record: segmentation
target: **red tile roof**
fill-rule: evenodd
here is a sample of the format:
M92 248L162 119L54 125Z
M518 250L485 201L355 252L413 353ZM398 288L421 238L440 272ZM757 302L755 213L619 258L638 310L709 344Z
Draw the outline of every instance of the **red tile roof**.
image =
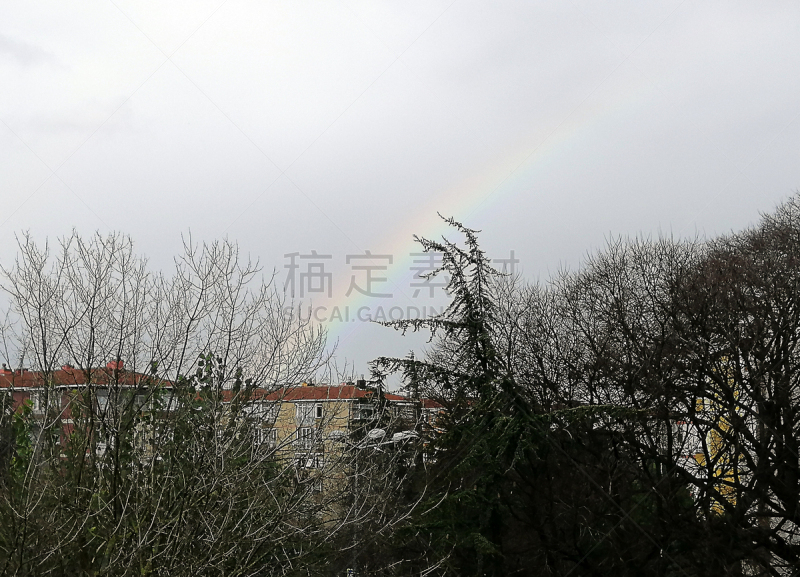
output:
M272 401L309 401L370 399L375 395L374 391L360 388L354 385L344 384L340 385L317 385L285 387L274 391L256 389L250 399ZM43 387L44 381L42 373L37 371L0 369L0 389L14 388L18 389ZM61 386L82 386L87 383L86 374L82 370L69 367L65 367L52 373L54 384ZM105 385L114 382L114 369L107 366L91 369L91 383L98 385ZM121 371L117 375L117 383L125 385L137 385L148 379L148 375L133 372ZM383 394L388 401L411 401L406 397L388 392ZM233 392L229 390L222 391L225 401L231 401Z
M302 401L342 400L367 399L374 397L374 391L359 388L353 385L341 384L343 385L317 385L285 387L271 392L264 390L257 390L252 398L276 402L281 400L290 402ZM405 397L392 393L383 393L386 399L392 401L401 401L410 400Z
M38 388L44 385L43 375L40 371L18 370L0 370L0 389L17 388ZM138 385L150 377L140 373L123 371L119 372L115 381L114 369L105 367L91 369L90 373L91 383L98 385L106 385L114 382L124 385ZM86 374L82 370L69 367L65 367L52 373L53 383L58 386L81 386L87 384Z
M428 398L421 399L422 407L425 409L442 409L444 408L442 404L432 399Z

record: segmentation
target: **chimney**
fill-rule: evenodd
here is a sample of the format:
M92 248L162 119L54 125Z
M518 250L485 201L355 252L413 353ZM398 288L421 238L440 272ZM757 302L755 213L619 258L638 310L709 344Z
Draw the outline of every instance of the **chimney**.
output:
M113 370L122 370L124 366L124 365L123 361L119 360L115 361L112 361L108 363L107 364L107 368Z

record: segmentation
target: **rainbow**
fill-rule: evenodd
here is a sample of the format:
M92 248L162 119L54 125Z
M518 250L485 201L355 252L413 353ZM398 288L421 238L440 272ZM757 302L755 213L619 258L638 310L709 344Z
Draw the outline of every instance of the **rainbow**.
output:
M404 223L394 235L386 237L374 245L389 248L386 252L395 256L395 261L389 266L387 280L382 286L387 291L391 285L395 298L391 300L371 298L354 291L349 297L341 296L326 304L330 310L337 306L342 311L348 306L351 320L355 311L362 306L420 306L427 303L421 299L412 301L409 283L414 258L408 253L421 252L421 248L413 239L413 234L432 239L439 239L443 235L453 236L448 226L437 216L437 212L447 217L452 217L469 227L472 215L488 210L508 194L517 191L533 191L544 173L555 161L573 151L593 133L618 123L620 115L629 115L650 99L641 97L645 86L641 84L624 91L625 98L613 98L611 102L598 102L594 107L587 104L588 96L571 114L537 145L531 148L530 142L518 142L504 154L498 154L493 162L487 162L484 168L432 196L425 207L416 212L416 216ZM330 343L345 343L351 338L361 323L355 322L331 322L326 324Z

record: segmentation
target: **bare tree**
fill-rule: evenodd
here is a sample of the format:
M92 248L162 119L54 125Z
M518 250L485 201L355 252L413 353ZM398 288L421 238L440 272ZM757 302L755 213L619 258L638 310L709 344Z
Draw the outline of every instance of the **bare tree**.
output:
M691 574L739 574L746 572L776 575L794 574L800 558L798 527L798 355L800 286L798 279L800 244L800 205L797 196L750 230L705 242L619 240L591 259L580 273L562 275L555 286L554 329L546 340L534 331L529 350L554 352L542 358L540 366L561 368L543 371L539 375L548 390L560 390L579 403L622 406L637 412L608 416L599 423L624 439L624 457L638 465L637 483L646 489L641 506L632 512L650 510L650 521L641 529L669 568ZM535 328L545 322L536 316L527 325Z
M330 509L332 497L316 497L310 484L298 482L294 465L253 444L253 420L245 410L253 392L309 379L323 364L324 333L284 313L282 296L261 275L258 263L241 259L236 245L227 241L197 246L188 239L171 277L148 270L146 260L134 253L132 239L118 233L85 240L75 233L61 240L57 251L38 246L29 235L21 236L16 264L3 270L3 288L11 298L12 323L3 330L7 361L31 371L16 373L40 397L41 415L30 405L13 414L5 402L4 425L13 454L1 483L0 571L4 574L292 574L315 567L314 553L330 534L321 512Z

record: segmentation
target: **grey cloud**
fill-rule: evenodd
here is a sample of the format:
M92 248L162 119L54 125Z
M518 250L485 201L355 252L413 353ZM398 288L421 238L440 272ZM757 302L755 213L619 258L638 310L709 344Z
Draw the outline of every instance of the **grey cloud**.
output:
M9 56L23 66L31 66L47 64L53 65L59 62L55 55L40 47L21 41L0 34L0 53Z

